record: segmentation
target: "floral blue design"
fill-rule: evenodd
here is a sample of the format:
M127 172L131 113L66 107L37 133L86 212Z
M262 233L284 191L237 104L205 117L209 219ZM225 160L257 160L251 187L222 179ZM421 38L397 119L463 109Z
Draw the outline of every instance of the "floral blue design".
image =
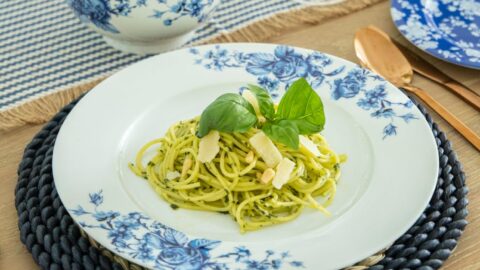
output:
M164 5L165 9L161 10L154 10L153 18L163 19L164 25L169 26L175 21L182 17L187 16L197 19L198 22L203 22L207 15L204 11L205 9L213 4L213 0L180 0L173 4L169 4L167 0L157 0L160 4Z
M375 118L384 118L389 120L383 131L383 138L397 134L396 127L393 123L396 117L397 118L403 119L407 124L410 120L417 119L412 113L402 114L396 113L394 107L410 108L412 105L410 100L403 102L393 102L389 100L384 83L376 85L374 88L369 90L365 89L367 80L370 76L375 80L381 80L375 76L372 77L371 73L363 69L352 69L344 78L335 79L332 94L332 99L337 100L341 98L347 98L360 97L357 101L357 105L361 108L367 111L373 111L369 114Z
M259 85L268 90L272 96L274 98L278 97L278 95L277 91L275 91L279 86L279 81L274 79L272 79L266 76L260 76L262 77L258 77L257 81Z
M465 66L480 69L480 11L480 1L476 0L464 0L460 1L448 0L431 1L417 0L392 0L391 13L394 21L401 33L415 45L435 56L454 63Z
M289 252L277 252L267 249L261 259L254 258L252 252L245 246L235 247L232 252L213 256L212 251L220 245L222 241L203 239L190 239L184 234L149 218L140 212L131 212L124 215L117 211L99 209L104 202L103 190L89 194L89 202L91 210L86 210L80 205L70 210L80 225L85 228L98 229L106 231L108 238L116 251L121 254L139 260L149 267L154 267L159 269L182 270L227 270L231 269L242 270L268 270L281 269L286 266L298 268L305 268L304 264L299 261L291 260ZM85 220L91 221L88 224Z
M87 23L91 22L97 27L105 31L113 33L120 33L110 22L112 14L119 14L119 12L114 10L110 5L110 0L66 0L75 13L80 19L82 22Z
M194 63L204 66L205 68L217 71L221 71L227 68L244 68L249 73L256 76L258 83L267 89L272 96L277 96L279 88L281 83L287 86L295 80L301 77L305 77L314 88L320 87L326 77L336 76L344 70L344 66L331 70L327 70L332 60L325 55L318 52L305 56L297 52L293 48L286 46L277 46L273 53L253 53L247 54L240 52L230 52L218 45L213 49L202 54L198 49L194 48L189 51L193 54L199 56Z
M265 250L265 258L261 260L255 260L251 258L251 254L249 250L243 246L235 248L234 252L229 253L219 256L219 258L231 258L235 259L235 262L240 262L244 264L247 268L245 269L260 269L258 270L281 269L287 263L290 267L301 268L305 268L303 262L297 261L286 261L291 255L287 252L283 252L279 254L271 250Z
M386 124L383 130L383 138L397 135L397 126L393 123L400 118L406 123L418 118L410 112L402 114L400 108L407 109L411 108L413 103L409 100L402 102L395 102L389 99L384 79L379 76L360 68L352 69L345 74L345 66L333 68L333 62L331 58L324 54L317 52L303 54L288 46L277 46L272 53L246 53L235 51L231 52L221 46L217 45L212 49L202 52L197 48L190 49L190 53L195 56L195 64L201 65L207 69L217 71L221 71L228 68L243 68L247 72L255 76L258 84L265 88L273 98L278 98L281 86L287 87L296 79L303 77L316 89L324 84L331 89L331 100L352 99L356 100L356 105L366 111L370 112L371 117L386 120ZM376 86L371 89L367 89L367 80L376 82Z
M367 77L362 75L363 71L361 70L357 69L350 72L345 78L337 79L334 82L334 88L332 92L332 97L335 101L341 98L351 98L356 96L365 85Z
M103 203L103 197L102 192L104 191L101 191L98 193L89 194L90 200L91 203L97 206L98 206Z
M385 125L384 131L384 135L385 133L384 137L389 136L396 135L397 133L397 127L393 124L391 123L386 126Z
M120 17L128 17L134 9L143 8L147 8L147 0L67 0L67 2L83 23L92 23L97 27L105 31L112 33L119 33L119 31L115 26L110 23L113 16ZM174 21L187 16L195 19L199 22L203 22L211 10L206 7L212 7L214 0L183 0L173 1L161 0L148 0L161 5L158 9L154 9L151 18L158 19L163 19L163 23L166 27L172 25Z

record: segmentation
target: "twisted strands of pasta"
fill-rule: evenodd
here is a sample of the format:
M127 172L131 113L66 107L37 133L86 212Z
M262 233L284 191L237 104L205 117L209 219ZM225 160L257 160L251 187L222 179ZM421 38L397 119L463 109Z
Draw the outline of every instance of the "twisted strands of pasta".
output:
M252 129L245 133L220 133L220 151L211 162L203 163L198 160L199 140L195 135L199 119L198 117L191 120L179 122L168 129L164 138L151 141L142 147L137 155L134 163L129 166L135 174L145 178L158 194L173 206L187 209L219 212L230 214L240 227L242 232L255 230L275 224L284 223L297 218L305 207L314 208L329 216L329 212L325 208L333 201L336 191L336 185L340 175L339 164L345 160L344 156L338 155L329 148L324 138L318 134L308 136L318 147L321 153L319 157L313 156L304 150L294 150L281 145L276 145L283 157L288 158L296 163L295 169L291 174L288 182L279 190L274 188L271 183L263 184L258 179L268 167L258 156L253 155L248 139L257 133L258 129ZM153 151L154 156L148 162L146 166L142 165L147 156L151 156ZM323 203L319 203L314 197L323 197ZM174 177L168 177L173 173Z

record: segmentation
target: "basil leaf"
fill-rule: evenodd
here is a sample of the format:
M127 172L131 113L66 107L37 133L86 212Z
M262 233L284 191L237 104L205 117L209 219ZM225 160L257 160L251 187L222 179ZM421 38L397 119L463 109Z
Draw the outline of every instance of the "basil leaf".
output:
M259 105L260 111L264 117L270 120L273 120L275 113L274 104L267 90L264 89L258 86L252 85L248 85L248 90L250 90L256 97Z
M281 120L276 122L268 122L263 126L262 131L271 139L276 142L281 143L293 149L299 149L299 131L295 123L289 120Z
M312 134L323 130L325 122L325 116L323 106L321 99L308 83L305 78L300 78L291 85L280 102L277 112L277 117L280 119L285 119L292 120L297 127L300 134Z
M253 106L246 100L238 94L228 93L219 97L206 108L201 115L197 136L201 138L208 134L212 130L216 130L222 132L245 132L255 125L257 121L257 118Z

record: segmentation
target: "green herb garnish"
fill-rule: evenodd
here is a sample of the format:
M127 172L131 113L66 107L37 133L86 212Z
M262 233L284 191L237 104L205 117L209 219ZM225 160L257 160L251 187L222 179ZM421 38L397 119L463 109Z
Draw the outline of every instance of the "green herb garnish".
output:
M253 106L239 94L228 93L219 97L204 110L201 116L197 136L201 138L208 134L212 130L216 130L222 132L237 132L244 133L256 124L258 120L255 113Z
M292 84L281 100L277 112L277 117L281 119L287 119L293 121L297 127L300 134L311 134L320 132L324 128L325 120L323 105L322 100L303 77Z
M219 97L205 109L201 116L197 136L201 138L206 135L212 130L217 130L223 132L238 132L242 133L247 131L254 126L261 129L269 138L276 142L281 143L293 149L298 149L299 145L299 134L307 135L319 132L324 129L325 119L323 104L321 99L304 78L300 78L291 85L280 101L276 114L273 101L267 91L259 86L249 85L249 90L256 96L261 114L266 118L266 123L260 123L251 104L239 94L225 94Z
M261 114L267 119L269 120L273 120L275 116L275 112L273 100L271 98L268 92L264 89L258 86L253 85L249 85L248 88L256 97L258 102Z
M298 148L299 142L299 131L296 125L292 121L288 120L280 120L278 121L270 122L266 122L262 129L262 130L268 137L274 141L278 142L295 149Z

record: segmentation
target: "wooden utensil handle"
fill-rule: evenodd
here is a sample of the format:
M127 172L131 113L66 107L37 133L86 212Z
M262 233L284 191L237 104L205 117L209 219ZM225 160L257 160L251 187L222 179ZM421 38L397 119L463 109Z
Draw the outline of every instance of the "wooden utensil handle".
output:
M479 96L466 88L460 84L456 82L452 81L453 82L448 82L444 84L447 87L453 91L471 105L476 109L480 111L480 96Z
M405 89L412 92L421 99L432 109L436 112L444 119L462 135L463 135L465 139L469 141L476 149L480 151L480 137L476 134L467 126L460 120L454 115L450 112L441 104L431 97L428 93L421 89L413 86L404 86Z

